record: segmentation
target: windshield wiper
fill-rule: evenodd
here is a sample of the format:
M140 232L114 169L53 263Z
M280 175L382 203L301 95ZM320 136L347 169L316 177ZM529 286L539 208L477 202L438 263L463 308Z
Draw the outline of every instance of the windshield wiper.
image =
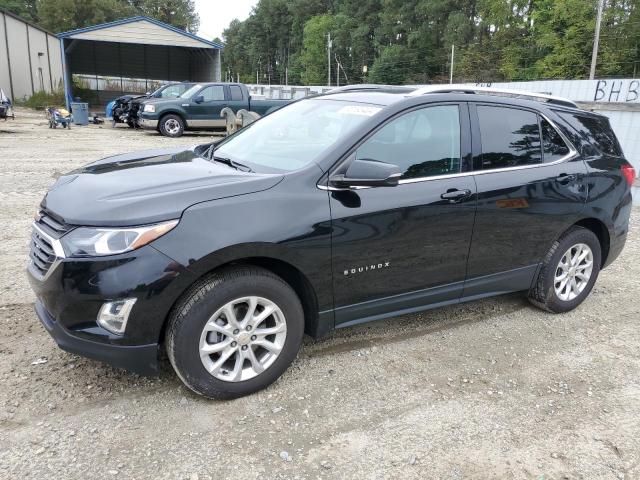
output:
M237 170L247 172L254 172L250 167L239 162L237 162L228 158L212 155L210 159L211 160L228 165Z
M211 144L209 148L206 150L204 155L207 160L212 161L216 161L227 165L238 170L246 172L253 172L253 170L248 166L236 161L229 159L229 158L217 156L214 154L215 150L215 144Z

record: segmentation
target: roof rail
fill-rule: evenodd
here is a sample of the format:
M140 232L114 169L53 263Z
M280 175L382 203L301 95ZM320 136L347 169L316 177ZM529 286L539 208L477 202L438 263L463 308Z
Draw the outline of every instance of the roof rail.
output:
M575 102L565 98L539 93L508 89L502 89L490 87L484 87L469 85L432 85L417 88L407 95L410 96L416 96L435 93L456 93L482 94L520 98L525 98L554 104L568 107L579 108Z
M334 93L354 91L380 91L386 93L409 93L414 91L415 87L410 86L375 84L354 84L352 85L347 85L333 88L325 93Z

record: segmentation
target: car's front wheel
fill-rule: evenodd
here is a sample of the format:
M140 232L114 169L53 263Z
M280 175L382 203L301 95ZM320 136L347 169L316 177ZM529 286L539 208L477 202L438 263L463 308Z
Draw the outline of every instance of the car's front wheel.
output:
M162 117L159 123L159 130L162 135L169 137L179 137L183 135L185 127L183 119L179 116L174 114L169 114Z
M301 303L292 288L279 277L262 268L245 266L221 270L202 280L191 289L176 308L169 322L166 339L166 346L169 359L179 377L194 392L212 398L235 398L260 390L273 382L285 371L295 358L300 346L304 329L304 318Z
M552 246L545 258L536 280L529 293L529 299L535 305L548 311L556 313L566 312L575 308L584 301L591 291L600 271L601 259L601 245L596 235L588 229L575 226L564 233Z

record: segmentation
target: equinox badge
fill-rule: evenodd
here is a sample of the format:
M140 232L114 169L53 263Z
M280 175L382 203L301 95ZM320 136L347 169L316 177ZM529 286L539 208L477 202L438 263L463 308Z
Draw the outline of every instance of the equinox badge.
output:
M344 270L344 276L353 275L357 273L362 273L373 270L377 270L390 267L390 261L385 261L387 262L381 263L368 265L350 268Z

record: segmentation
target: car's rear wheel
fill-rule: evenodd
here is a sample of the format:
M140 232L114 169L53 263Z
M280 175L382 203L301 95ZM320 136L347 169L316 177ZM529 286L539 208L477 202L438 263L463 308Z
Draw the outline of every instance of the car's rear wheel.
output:
M569 311L575 308L582 303L591 291L600 271L601 259L601 245L596 235L589 230L581 227L573 227L559 238L552 246L545 258L536 280L532 288L529 292L529 299L535 305L548 311L558 313Z
M185 126L183 120L180 116L173 114L169 114L162 117L159 123L159 129L160 133L168 137L179 137L183 135Z
M190 290L175 310L169 322L166 339L166 346L169 359L179 377L194 392L212 398L235 398L260 390L275 381L288 367L295 358L300 346L304 329L303 309L293 289L279 277L262 268L244 266L222 270L204 279Z

